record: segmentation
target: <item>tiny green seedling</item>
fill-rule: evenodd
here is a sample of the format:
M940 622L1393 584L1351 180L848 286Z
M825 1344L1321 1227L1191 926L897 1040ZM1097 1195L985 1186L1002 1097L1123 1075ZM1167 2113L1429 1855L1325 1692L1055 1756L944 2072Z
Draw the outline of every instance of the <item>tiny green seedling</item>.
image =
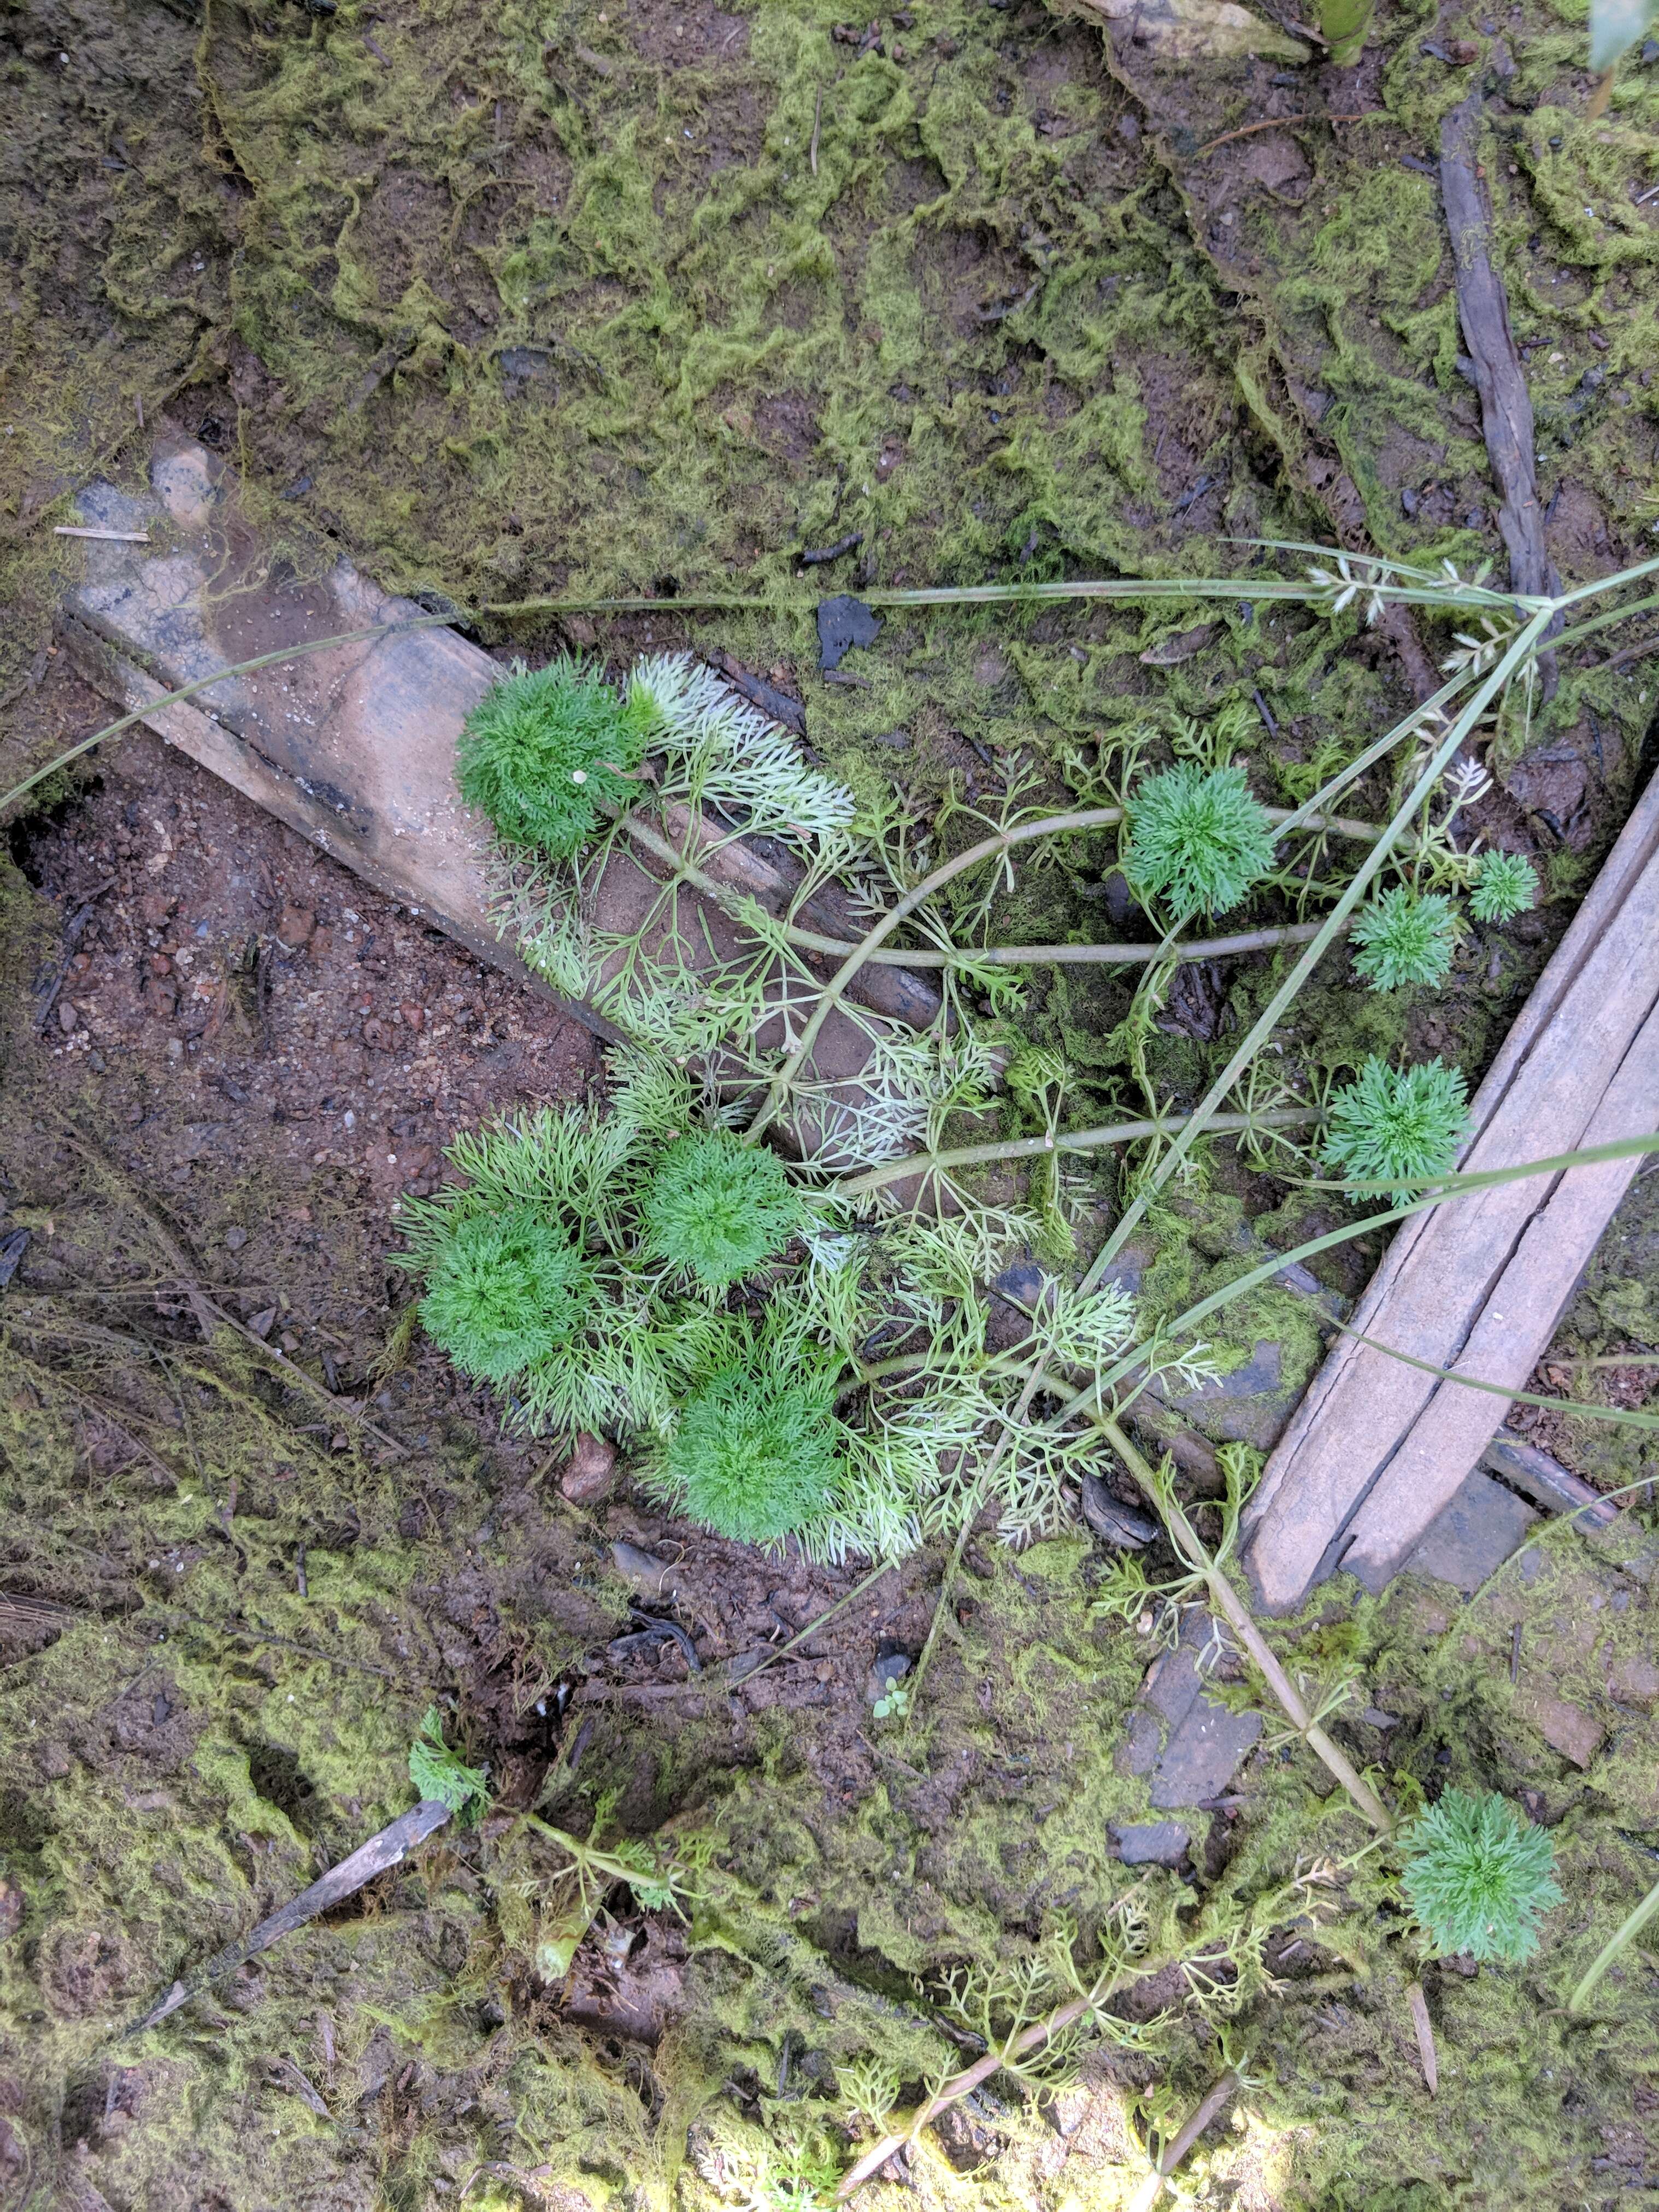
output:
M435 1705L428 1708L409 1755L410 1778L422 1800L444 1803L463 1826L473 1826L489 1803L489 1790L486 1771L468 1766L445 1742L441 1717Z
M733 1367L714 1376L686 1401L666 1451L666 1471L683 1491L687 1510L717 1533L738 1542L765 1543L787 1534L825 1505L838 1473L832 1389L812 1380Z
M459 1220L434 1263L420 1311L423 1326L465 1375L501 1383L549 1356L576 1331L592 1295L592 1283L585 1261L565 1236L523 1204L495 1214L481 1213Z
M719 1128L681 1137L664 1152L642 1201L647 1250L672 1266L692 1275L707 1289L722 1289L780 1253L808 1218L806 1207L776 1155L759 1146L746 1146L729 1131Z
M911 1691L902 1680L894 1680L887 1688L884 1694L874 1702L872 1710L874 1717L879 1720L890 1718L900 1719L907 1717L910 1710Z
M1383 892L1360 913L1353 924L1352 937L1361 949L1354 957L1355 968L1376 990L1391 990L1406 987L1439 988L1449 975L1456 930L1454 911L1447 898L1433 893L1419 896L1401 885Z
M1374 1054L1367 1060L1357 1079L1333 1093L1327 1122L1323 1160L1354 1180L1412 1185L1427 1183L1449 1170L1468 1127L1465 1080L1460 1070L1446 1067L1439 1059L1405 1070L1394 1070Z
M1128 832L1121 850L1125 872L1139 896L1164 897L1177 915L1224 913L1240 903L1274 865L1274 842L1271 819L1250 792L1243 769L1234 765L1206 769L1198 761L1186 761L1140 783L1128 801Z
M563 655L539 671L519 667L488 691L468 718L458 747L458 781L464 799L487 815L499 836L510 846L535 846L561 859L574 855L598 828L603 811L630 803L636 791L630 772L637 764L656 714L648 695L619 700L598 670Z
M1526 856L1490 849L1480 855L1469 902L1473 917L1484 923L1504 922L1537 905L1540 886L1535 869Z
M1553 1872L1553 1850L1550 1837L1495 1791L1469 1793L1453 1787L1413 1823L1401 1838L1406 1895L1439 1956L1466 1954L1479 1961L1522 1964L1537 1948L1540 1917L1562 1899Z

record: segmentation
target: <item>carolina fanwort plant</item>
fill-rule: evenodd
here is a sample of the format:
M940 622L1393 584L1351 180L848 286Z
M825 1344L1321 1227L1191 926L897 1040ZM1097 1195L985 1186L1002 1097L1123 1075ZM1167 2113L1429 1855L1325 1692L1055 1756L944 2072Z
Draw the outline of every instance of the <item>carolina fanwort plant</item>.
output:
M629 779L655 719L655 704L642 687L620 701L599 671L564 655L533 672L521 665L490 688L467 719L458 748L458 780L463 798L487 815L499 836L508 845L538 847L562 858L574 853L598 827L603 809L623 805L630 795Z
M1438 1060L1397 1071L1374 1055L1368 1058L1357 1078L1332 1094L1326 1122L1323 1160L1356 1182L1382 1182L1409 1186L1428 1183L1450 1169L1468 1126L1465 1079L1461 1073Z
M1449 975L1455 939L1455 919L1449 899L1436 893L1418 895L1403 885L1382 892L1355 921L1352 935L1360 949L1354 956L1355 968L1376 990L1393 990L1409 986L1437 988Z
M1525 1819L1505 1798L1492 1791L1469 1793L1453 1787L1405 1831L1399 1841L1404 1863L1403 1887L1437 1955L1467 1955L1479 1961L1522 1964L1538 1947L1540 1920L1562 1897L1553 1873L1553 1849L1548 1832Z

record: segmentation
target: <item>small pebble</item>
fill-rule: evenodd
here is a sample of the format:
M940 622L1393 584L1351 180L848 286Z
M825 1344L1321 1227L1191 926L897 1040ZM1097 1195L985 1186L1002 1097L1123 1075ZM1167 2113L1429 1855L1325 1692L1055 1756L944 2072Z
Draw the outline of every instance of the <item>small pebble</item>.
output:
M227 1249L234 1252L240 1250L247 1243L247 1231L239 1225L231 1228L227 1233L224 1240Z
M73 1004L67 1000L60 1000L57 1010L58 1024L65 1035L72 1034L78 1025L79 1017L77 1010Z

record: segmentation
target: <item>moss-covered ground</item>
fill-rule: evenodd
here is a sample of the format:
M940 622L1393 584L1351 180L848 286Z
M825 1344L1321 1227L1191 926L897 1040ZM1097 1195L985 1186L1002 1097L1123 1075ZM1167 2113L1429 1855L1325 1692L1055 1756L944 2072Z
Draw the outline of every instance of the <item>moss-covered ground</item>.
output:
M1522 1799L1555 1838L1565 1899L1529 1966L1422 1965L1361 1822L1271 1729L1177 1869L1131 1872L1114 1834L1159 1816L1123 1755L1150 1653L1138 1622L1096 1609L1108 1556L1080 1534L1011 1556L970 1546L920 1713L877 1719L868 1673L884 1650L915 1653L933 1610L938 1562L915 1560L738 1694L611 1661L631 1623L614 1542L678 1559L686 1620L708 1658L769 1645L848 1583L690 1540L625 1494L594 1512L420 1351L378 1368L399 1316L381 1262L394 1233L387 1189L276 1146L228 1039L171 1072L112 1054L96 1072L33 1024L64 919L15 866L0 876L0 1232L27 1227L33 1255L0 1296L0 2204L9 2212L552 2206L559 2212L801 2203L801 2179L835 2170L852 2112L963 2063L944 1980L1084 1960L1111 1901L1140 1884L1147 1976L1116 2002L1140 2036L1085 2051L1026 2103L1004 2075L874 2194L922 2205L1093 2212L1128 2204L1149 2118L1173 2127L1228 2063L1245 2076L1184 2176L1203 2201L1264 2209L1613 2204L1654 2183L1659 2145L1651 1954L1626 1955L1584 2018L1565 1996L1659 1855L1651 1504L1589 1540L1564 1527L1466 1605L1443 1587L1331 1585L1282 1633L1309 1679L1359 1687L1333 1725L1406 1809L1449 1781ZM1469 562L1499 556L1434 178L1440 116L1478 82L1500 264L1537 410L1540 496L1563 573L1577 580L1640 558L1656 520L1659 68L1636 61L1587 120L1582 6L1389 6L1356 73L1238 62L1162 73L1090 21L1019 4L918 4L869 37L811 0L40 0L6 16L0 338L1 764L92 726L53 718L51 614L74 543L52 534L94 472L138 472L159 424L200 438L240 471L278 554L334 544L387 585L476 611L549 593L771 592L790 610L718 619L477 617L480 635L544 650L715 642L803 690L813 746L853 781L902 784L920 808L989 791L1018 752L1052 792L1086 789L1111 740L1248 707L1262 795L1292 804L1408 700L1414 642L1239 606L888 617L877 649L813 675L810 611L796 556L858 533L822 587L1232 571L1279 535ZM1297 1003L1297 1042L1314 1065L1410 1042L1480 1073L1622 817L1652 725L1652 663L1569 667L1481 823L1538 860L1550 893L1538 915L1461 951L1451 989L1422 1004L1358 994L1339 954ZM492 1772L506 1810L425 1851L158 2028L121 2032L158 1995L410 1803L407 1747L427 1705ZM1039 976L1018 1018L1065 1048L1079 1111L1139 1110L1138 1069L1176 1101L1261 1006L1270 960L1176 1002L1144 1035L1110 970ZM1539 1384L1642 1404L1653 1374L1659 1178L1637 1185L1565 1320ZM691 1869L685 1917L634 1911L622 1892L561 1993L538 1974L559 1856L512 1824L532 1795L547 1818L659 1836ZM392 1452L224 1331L206 1342L145 1213L161 1213L198 1255L256 1221L270 1297L342 1332L313 1379L367 1406ZM1172 1305L1243 1266L1240 1230L1286 1244L1329 1215L1218 1155L1156 1226L1146 1295ZM998 926L1010 939L1096 933L1115 895L1106 842L1021 879ZM1607 1487L1640 1481L1652 1455L1629 1432L1545 1413L1536 1437ZM1264 1297L1234 1322L1224 1365L1272 1336L1293 1384L1319 1344L1304 1305ZM216 1176L163 1169L191 1131L229 1131ZM1407 1992L1421 1969L1439 2092L1425 2085Z

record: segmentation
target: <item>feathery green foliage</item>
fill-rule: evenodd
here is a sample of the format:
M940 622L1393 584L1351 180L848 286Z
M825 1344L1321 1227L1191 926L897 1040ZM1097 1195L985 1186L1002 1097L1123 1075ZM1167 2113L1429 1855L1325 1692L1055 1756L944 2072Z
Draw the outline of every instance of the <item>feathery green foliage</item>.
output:
M655 708L647 695L621 702L599 672L566 655L531 672L520 665L491 688L469 716L458 746L458 781L465 801L488 815L499 836L510 844L534 846L559 859L573 855L599 824L601 803L617 808L632 803L639 788L625 772L637 765Z
M1335 1091L1330 1104L1322 1158L1356 1182L1382 1181L1413 1184L1431 1182L1450 1169L1468 1125L1465 1080L1461 1072L1438 1060L1396 1071L1374 1054L1366 1060L1357 1079Z
M1533 863L1523 855L1491 849L1481 854L1469 903L1471 912L1477 920L1487 923L1506 921L1536 906L1540 885Z
M499 1384L521 1374L569 1339L580 1326L592 1295L592 1282L584 1260L557 1226L550 1225L522 1203L497 1214L475 1214L458 1220L432 1270L420 1310L422 1324L464 1373Z
M667 1449L665 1467L690 1516L730 1540L751 1543L770 1542L798 1528L827 1504L838 1469L832 1383L731 1367L714 1376L685 1403Z
M1539 1941L1538 1921L1561 1898L1553 1874L1553 1849L1548 1832L1524 1819L1505 1798L1493 1791L1472 1794L1453 1788L1416 1820L1401 1838L1405 1889L1412 1906L1441 1955L1465 1954L1479 1960L1520 1964L1532 1955Z
M1223 914L1238 904L1273 866L1273 828L1265 811L1251 793L1243 769L1236 766L1206 769L1191 759L1149 778L1137 787L1128 803L1128 832L1121 850L1125 872L1139 896L1166 896L1170 906L1183 918L1197 912Z
M445 1743L441 1717L436 1706L428 1706L409 1753L410 1778L421 1800L443 1802L463 1825L472 1825L488 1806L489 1793L486 1771L469 1766Z
M681 1137L663 1154L644 1196L642 1209L647 1250L711 1288L722 1288L780 1252L806 1220L805 1206L777 1156L760 1146L746 1146L724 1128Z
M1401 885L1382 893L1358 915L1352 933L1361 950L1353 957L1356 969L1375 989L1389 990L1409 985L1437 988L1449 975L1455 933L1455 918L1449 900L1437 894L1416 895Z

